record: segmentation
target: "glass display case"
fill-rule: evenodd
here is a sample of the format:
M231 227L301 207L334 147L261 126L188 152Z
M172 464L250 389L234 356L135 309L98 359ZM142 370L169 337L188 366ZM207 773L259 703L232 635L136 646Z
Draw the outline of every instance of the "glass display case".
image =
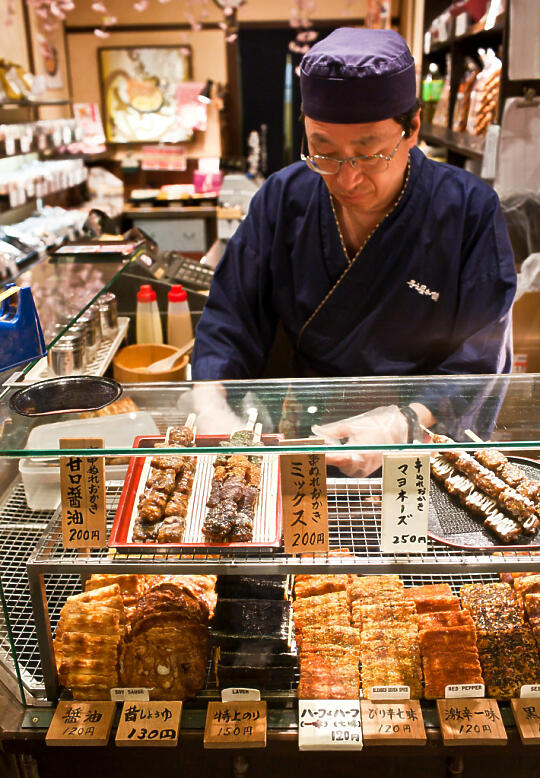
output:
M498 450L524 470L531 481L539 481L540 423L540 375L504 376L462 376L270 380L216 383L140 384L125 386L122 401L129 401L129 409L118 415L75 414L27 417L14 412L9 402L20 386L6 386L0 398L2 483L0 515L4 625L2 632L2 679L16 692L23 691L26 702L55 702L60 692L52 645L54 631L67 596L81 592L81 585L91 574L288 576L300 573L400 574L406 586L448 581L456 594L464 583L499 581L499 572L540 570L540 546L531 535L507 546L498 539L463 542L462 518L449 503L436 504L437 490L432 488L428 548L419 554L383 553L380 548L381 476L347 477L334 468L327 471L330 553L297 556L284 553L280 523L272 526L271 542L213 545L192 537L169 547L161 542L130 546L117 532L127 493L138 493L141 476L133 481L137 461L141 464L155 453L154 443L161 444L160 455L195 456L201 461L223 454L222 441L257 418L262 439L248 446L230 442L226 453L259 457L275 474L279 454L303 452L356 455L369 451L413 453L454 451ZM100 550L65 550L62 544L58 457L89 455L85 448L59 448L59 437L84 437L86 428L93 437L104 436L106 446L91 453L107 457L106 501L108 531L115 530L118 542ZM331 444L313 435L312 427L355 416L380 406L400 405L422 401L437 417L437 431L452 438L448 443L424 433L413 443L386 444L376 438L368 443L335 440ZM185 424L190 414L195 416L196 436L192 447L164 443L168 427ZM210 667L207 682L192 705L199 706L219 694ZM296 694L293 683L287 689L267 692L270 697L289 707ZM51 485L57 500L40 506L40 498ZM347 555L331 553L347 548Z

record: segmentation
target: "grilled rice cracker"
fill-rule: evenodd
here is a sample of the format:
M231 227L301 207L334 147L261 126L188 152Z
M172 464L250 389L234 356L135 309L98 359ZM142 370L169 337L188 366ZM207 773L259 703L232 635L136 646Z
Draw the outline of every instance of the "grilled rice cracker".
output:
M121 626L119 614L118 610L102 607L81 605L78 609L72 612L62 612L57 628L56 636L58 640L64 632L81 632L102 635L116 635L120 638L121 630Z
M303 641L308 640L314 643L327 644L356 647L360 645L360 636L359 632L356 628L348 626L339 626L320 624L307 625L302 631L302 640L300 644L296 642L300 649Z
M295 600L293 604L294 612L300 614L321 607L348 607L346 593L343 591L338 591L312 597L308 597Z
M476 646L476 633L474 627L467 625L453 627L443 627L436 629L422 631L419 635L419 640L420 648L422 653L430 651L445 651L450 647L463 649Z
M405 602L388 601L374 604L360 605L360 614L362 621L366 620L383 621L412 621L416 622L416 612L414 604Z
M456 611L461 610L461 605L458 597L453 595L433 595L430 597L426 597L416 602L416 609L418 614L446 611Z
M67 605L76 607L80 604L97 604L116 609L122 611L124 606L120 588L118 585L115 584L67 597L63 610Z
M473 620L468 611L463 611L445 611L422 614L418 616L418 627L420 631L440 627L448 627L464 625L474 625Z
M121 594L124 599L129 596L139 598L145 591L147 587L146 576L135 574L121 574L117 575L111 574L92 574L89 579L85 582L85 591L90 591L115 584L119 586Z
M446 582L441 584L430 584L406 588L404 591L404 595L406 599L416 602L428 598L441 595L446 596L452 596L453 594L451 587Z
M339 591L346 591L349 576L346 574L342 575L308 575L295 578L294 593L297 599L316 596Z

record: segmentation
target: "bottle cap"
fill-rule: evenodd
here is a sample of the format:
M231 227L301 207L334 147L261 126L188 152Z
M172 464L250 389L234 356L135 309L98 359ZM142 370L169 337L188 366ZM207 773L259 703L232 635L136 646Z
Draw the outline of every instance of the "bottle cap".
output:
M151 285L141 285L139 290L137 294L137 302L151 302L156 300L156 293Z
M169 302L183 302L187 300L187 294L182 285L172 285L168 294L168 298Z

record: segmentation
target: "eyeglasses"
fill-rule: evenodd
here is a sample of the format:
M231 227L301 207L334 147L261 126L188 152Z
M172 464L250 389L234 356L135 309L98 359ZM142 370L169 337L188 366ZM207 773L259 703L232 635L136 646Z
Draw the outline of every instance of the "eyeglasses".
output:
M388 168L389 164L394 157L405 135L405 130L403 130L398 142L390 155L385 155L381 153L366 155L361 155L340 159L332 157L317 155L304 155L305 141L305 134L302 141L300 158L314 171L322 175L332 175L336 174L344 163L348 162L353 169L371 173L378 173L382 172Z

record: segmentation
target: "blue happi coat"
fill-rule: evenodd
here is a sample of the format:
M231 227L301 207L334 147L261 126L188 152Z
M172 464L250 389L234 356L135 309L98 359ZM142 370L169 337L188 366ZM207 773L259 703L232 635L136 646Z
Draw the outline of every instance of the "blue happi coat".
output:
M280 319L295 351L295 375L348 376L491 373L511 371L511 306L517 282L513 256L497 196L490 186L461 169L428 160L417 147L410 153L410 176L401 200L378 228L349 267L325 182L303 163L296 163L271 176L253 198L248 214L227 246L214 278L208 300L196 332L192 374L194 379L243 379L260 377Z

